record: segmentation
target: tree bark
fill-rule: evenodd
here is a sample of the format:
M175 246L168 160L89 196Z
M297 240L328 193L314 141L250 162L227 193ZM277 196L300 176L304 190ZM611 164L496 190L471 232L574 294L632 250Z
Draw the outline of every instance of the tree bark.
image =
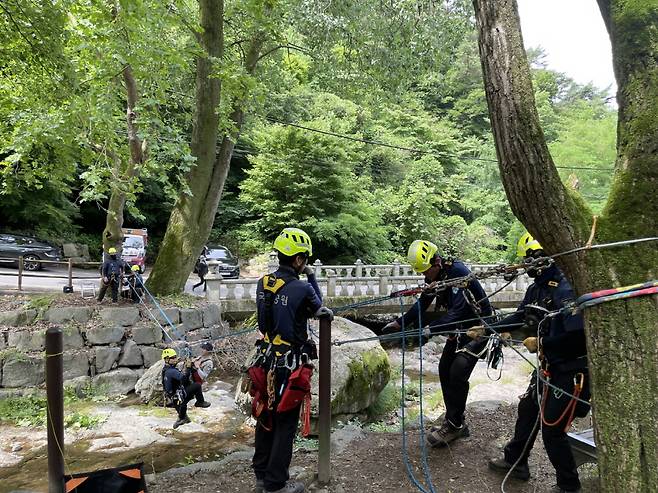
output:
M103 246L105 251L113 247L120 251L122 246L123 235L122 230L126 197L125 182L131 182L133 178L139 174L139 170L145 159L144 144L138 135L135 110L139 97L137 86L130 64L123 68L122 74L126 90L126 112L127 134L130 151L130 156L128 161L125 165L119 156L114 156L114 165L110 187L111 191L106 218L106 224L103 234Z
M220 96L220 80L212 76L212 58L220 58L223 53L223 2L215 0L204 0L200 2L202 34L202 45L208 56L197 59L196 96L196 115L192 139L191 151L196 158L196 164L188 174L187 181L191 194L181 194L172 211L158 257L148 282L149 287L155 294L170 294L182 291L198 256L209 236L230 166L233 149L243 123L245 101L239 99L234 102L230 118L232 127L222 138L218 150L217 146L219 119L217 112ZM246 72L251 75L255 70L264 39L262 33L256 33L249 46L244 62Z
M561 182L547 148L536 111L529 68L523 45L516 2L512 0L474 0L486 94L502 179L513 212L551 254L582 245L589 236L592 223L591 213L576 192L567 190ZM658 347L656 340L658 325L658 300L654 297L606 303L585 312L597 447L602 491L658 491ZM612 42L615 72L619 88L618 158L609 200L597 224L596 239L600 242L655 236L658 231L658 200L655 192L658 181L658 47L658 7L655 2L624 2L620 0L598 0ZM599 250L561 257L560 265L578 293L641 282L658 277L658 250L654 242L612 250Z

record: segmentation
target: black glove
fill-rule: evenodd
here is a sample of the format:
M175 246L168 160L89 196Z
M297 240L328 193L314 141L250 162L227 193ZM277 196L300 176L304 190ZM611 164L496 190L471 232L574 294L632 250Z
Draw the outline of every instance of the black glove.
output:
M326 307L322 306L315 312L314 316L317 318L321 318L325 317L329 318L330 321L332 321L334 317L332 310Z

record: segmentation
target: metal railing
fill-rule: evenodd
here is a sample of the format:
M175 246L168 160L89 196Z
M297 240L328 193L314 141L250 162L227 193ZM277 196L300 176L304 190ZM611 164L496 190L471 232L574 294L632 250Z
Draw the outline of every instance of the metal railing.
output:
M70 259L62 261L44 260L38 259L26 261L22 255L17 258L0 257L0 266L11 263L18 263L18 269L17 273L9 272L0 273L0 276L8 276L17 277L17 290L23 291L23 278L30 278L67 279L67 288L72 289L74 279L88 279L98 281L100 275L88 276L73 275L73 266L90 267L99 267L103 264L100 262L80 262ZM27 262L28 265L37 264L40 266L43 264L50 265L59 265L67 267L67 274L63 274L39 273L35 270L26 270L25 266Z

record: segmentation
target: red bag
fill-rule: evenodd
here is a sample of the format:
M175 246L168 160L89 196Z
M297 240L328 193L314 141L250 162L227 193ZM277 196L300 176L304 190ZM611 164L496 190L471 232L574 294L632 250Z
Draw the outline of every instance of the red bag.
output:
M277 408L277 412L283 412L290 411L301 405L305 398L311 392L311 379L313 372L313 367L310 365L302 365L291 373L286 387Z
M247 371L250 382L249 391L250 395L253 397L252 404L252 416L257 419L258 419L267 404L267 375L265 371L262 367L252 366Z

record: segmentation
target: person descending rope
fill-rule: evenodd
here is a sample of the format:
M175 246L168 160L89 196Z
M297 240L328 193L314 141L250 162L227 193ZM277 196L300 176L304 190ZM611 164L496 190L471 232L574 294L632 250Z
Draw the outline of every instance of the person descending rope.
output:
M419 310L424 314L434 300L439 304L447 307L447 314L429 324L430 332L434 326L465 320L464 324L454 325L455 330L464 330L478 324L473 319L479 316L486 317L492 315L492 308L479 281L472 279L462 287L454 287L438 292L433 289L437 282L470 275L470 270L460 261L443 257L437 253L439 248L433 243L425 240L416 240L410 246L408 252L408 261L416 272L424 273L427 286L416 304L401 317L385 326L383 330L384 334L399 331L403 323L408 328L419 321ZM439 373L441 386L446 407L445 421L440 428L432 428L427 436L427 443L433 447L445 446L459 438L469 436L470 432L464 420L464 414L469 388L469 378L479 357L484 356L487 340L481 336L473 340L464 334L449 336L444 347L439 364ZM421 324L426 325L421 316ZM482 300L479 304L474 300Z
M186 361L183 373L175 367L179 360L177 353L173 348L167 348L162 351L162 358L165 363L162 370L162 383L166 398L171 406L175 407L178 413L178 420L173 424L174 430L180 426L192 422L187 415L187 404L192 398L196 398L195 407L205 408L210 407L210 403L205 400L202 392L200 383L191 382L192 361Z
M546 267L534 267L528 270L528 275L534 279L517 311L489 327L495 330L496 325L525 322L521 329L528 337L522 342L531 353L539 352L542 375L551 383L564 391L552 390L539 379L535 369L526 393L521 396L518 408L518 414L513 439L504 447L504 456L488 461L489 469L506 474L513 468L511 476L527 481L530 477L528 458L538 432L539 419L542 423L542 436L547 454L556 471L557 483L553 492L580 492L580 483L572 451L567 438L567 432L574 416L585 417L589 411L589 406L570 397L574 395L586 401L590 398L585 335L582 313L560 313L555 316L547 316L549 312L561 309L574 299L574 291L556 264L547 264ZM545 256L544 252L539 242L526 232L518 241L517 255L527 260ZM538 404L538 393L543 396Z
M303 483L289 481L288 471L292 457L293 442L299 422L300 410L304 403L304 416L310 418L310 383L312 372L310 361L318 358L315 345L308 337L308 318L325 316L333 317L332 311L322 305L322 296L313 271L306 263L312 254L311 238L303 231L296 228L285 228L274 242L274 249L278 251L279 269L261 278L257 286L257 305L258 327L263 336L259 343L255 359L248 370L250 385L249 391L253 398L252 412L257 421L255 436L255 449L252 464L256 478L256 493L300 493L304 491ZM308 282L301 281L299 277L303 273L307 276Z

